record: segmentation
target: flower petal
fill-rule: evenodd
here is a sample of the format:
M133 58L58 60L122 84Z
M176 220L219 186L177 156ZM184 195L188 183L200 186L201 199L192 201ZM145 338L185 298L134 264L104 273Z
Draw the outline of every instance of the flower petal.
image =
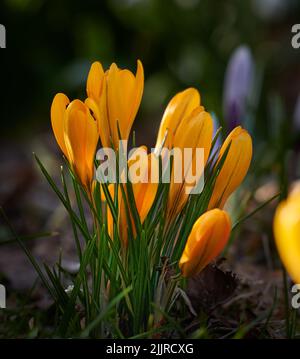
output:
M67 158L68 158L68 153L65 145L64 136L64 127L65 115L66 109L70 101L67 96L62 93L58 93L54 98L51 107L51 122L53 131L57 142L62 151Z
M219 255L225 246L230 236L231 224L230 218L226 211L215 209L207 212L200 216L195 223L189 236L184 250L179 263L179 266L184 277L190 277L202 271L213 259Z
M94 157L98 140L98 135L96 122L91 115L87 106L79 100L75 100L70 103L66 112L65 131L65 135L64 137L69 159L73 168L82 182L86 187L90 186L93 178L94 166Z
M168 212L171 217L176 216L183 208L188 198L187 187L193 187L193 183L186 183L185 179L188 173L195 170L198 163L196 163L196 148L204 148L204 167L206 163L210 152L213 133L213 122L210 114L205 111L203 111L201 105L188 116L184 119L178 127L174 140L174 148L179 148L183 154L185 149L190 148L192 149L192 158L190 162L184 161L184 155L179 160L175 155L174 157L171 181L168 200ZM182 183L176 183L175 178L175 169L182 167ZM203 172L197 171L197 176L195 176L195 186Z
M282 261L288 272L294 281L296 283L300 283L300 215L300 192L294 192L289 195L288 199L280 203L276 211L274 219L274 234L279 254Z
M143 88L144 80L143 69L140 61L138 61L138 65L136 77L128 70L122 70L118 68L116 64L113 63L106 75L106 81L107 85L106 90L107 101L102 108L102 112L106 111L103 117L104 119L105 115L109 122L110 132L115 148L118 148L119 135L118 128L119 127L121 134L121 138L126 140L128 139L133 122L140 104Z
M218 161L221 159L230 144L230 146L225 160L216 180L213 192L208 206L210 209L215 207L222 208L230 195L231 195L242 182L248 171L251 162L252 154L252 141L251 137L247 131L238 126L228 135L221 148Z
M172 139L175 134L180 123L185 117L189 116L194 109L200 105L200 94L195 88L189 88L181 92L180 92L173 97L168 104L163 116L160 126L156 144L156 148L160 148L167 132L167 137L165 143L165 147L172 148Z
M94 62L91 66L88 76L87 81L87 87L86 89L88 97L93 98L91 99L97 100L100 98L102 91L104 76L104 71L101 63L99 62Z

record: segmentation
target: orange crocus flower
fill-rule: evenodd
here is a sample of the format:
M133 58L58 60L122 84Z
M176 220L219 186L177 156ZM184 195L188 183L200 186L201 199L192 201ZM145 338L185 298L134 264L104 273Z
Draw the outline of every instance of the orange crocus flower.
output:
M299 188L290 194L287 199L281 202L277 208L275 213L273 226L275 239L278 251L281 259L288 272L294 281L296 283L300 283L300 194Z
M124 140L128 140L132 125L140 105L143 92L144 82L144 75L142 63L138 60L136 75L126 69L119 69L114 62L105 73L100 62L94 62L90 69L87 81L87 93L88 97L86 103L93 113L98 123L98 129L101 141L103 147L112 147L116 150L118 149L119 139ZM120 130L121 139L118 130Z
M94 176L94 158L98 140L97 125L88 108L84 103L79 100L70 101L67 96L61 93L58 93L53 100L51 108L51 119L53 131L57 142L59 146L83 185L89 190Z
M229 238L231 229L231 223L229 215L225 211L218 209L213 209L201 215L195 223L189 236L184 250L179 262L179 266L184 277L190 277L202 271L213 259L219 255L224 248Z
M244 179L248 171L252 157L252 139L248 132L239 126L232 130L232 132L228 135L221 148L217 164L221 159L230 144L230 146L226 158L216 180L211 198L208 207L209 209L216 208L222 208L229 197L238 187Z

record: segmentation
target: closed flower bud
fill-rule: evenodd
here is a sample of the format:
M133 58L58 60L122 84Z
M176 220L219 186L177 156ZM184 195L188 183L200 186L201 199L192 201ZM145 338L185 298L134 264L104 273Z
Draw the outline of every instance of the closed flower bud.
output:
M172 148L173 144L174 137L181 122L192 113L194 109L200 106L200 95L198 91L193 88L189 88L175 95L168 104L163 116L160 126L157 139L156 146L156 150L158 151L162 145L170 149Z
M94 174L94 158L98 140L98 136L97 125L88 108L84 103L79 100L75 100L70 103L69 99L64 94L60 93L54 97L51 109L51 119L53 131L57 142L70 164L72 168L77 175L83 185L89 190L90 190Z
M250 165L252 157L252 141L251 137L247 131L238 126L230 133L222 145L217 164L221 159L225 152L229 148L225 160L216 180L208 207L210 209L218 207L218 208L222 208L230 195L234 192L244 179L246 175Z
M181 158L174 156L168 202L168 215L172 217L176 216L181 211L187 200L190 192L197 184L202 174L209 155L212 141L213 131L213 121L209 113L203 110L203 107L199 106L188 116L183 119L179 125L176 131L173 142L174 148L180 149L182 154ZM197 149L203 149L203 163L196 155ZM174 177L179 175L177 168L181 168L182 181L178 183ZM191 149L191 158L185 158L184 153L187 149Z
M124 140L128 140L131 128L140 104L142 96L144 84L144 76L143 67L140 61L137 62L137 71L136 75L126 69L119 69L114 62L105 73L100 62L93 63L90 70L87 81L87 92L88 98L86 102L97 120L99 133L101 141L103 147L113 147L118 150L119 139Z
M231 223L229 215L225 211L218 209L213 209L201 215L195 223L188 238L182 255L179 262L179 266L184 277L190 277L199 273L215 258L221 253L228 241L231 229Z

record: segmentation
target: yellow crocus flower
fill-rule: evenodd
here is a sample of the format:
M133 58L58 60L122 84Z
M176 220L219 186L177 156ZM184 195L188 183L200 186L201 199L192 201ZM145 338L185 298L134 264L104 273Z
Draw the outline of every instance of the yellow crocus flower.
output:
M275 213L273 226L275 239L278 251L281 259L288 272L295 283L300 283L300 191L294 191L289 195L287 199L281 202L277 208Z
M184 149L191 148L192 150L192 156L191 161L187 163L184 160L184 156L182 156L182 183L175 183L174 176L174 169L180 167L180 163L175 163L181 160L174 156L167 208L168 216L173 217L177 215L183 208L187 200L189 195L187 187L192 188L191 187L196 186L197 182L202 174L209 155L212 141L213 131L213 122L209 113L203 110L202 105L193 110L191 114L183 118L176 131L173 142L174 148L179 148L184 154ZM196 148L204 149L204 158L202 171L197 176L195 183L187 183L186 180L188 172L191 174L196 175L195 170L200 164L196 162Z
M224 248L229 238L231 229L231 221L228 213L223 210L217 209L213 209L201 215L195 223L189 236L184 250L179 262L179 266L184 277L190 277L200 272L215 258L219 255Z
M137 70L136 75L126 69L119 69L114 62L105 73L100 62L94 62L90 69L87 81L87 93L88 97L86 103L93 113L98 123L98 128L101 141L103 147L112 147L116 150L118 149L119 137L118 126L121 134L121 140L128 140L131 128L140 104L142 96L144 84L144 75L142 63L138 59L137 66Z
M252 139L248 132L239 126L232 130L224 142L220 150L218 161L220 161L229 145L230 145L226 158L216 180L211 198L208 207L210 209L218 207L219 208L223 208L228 198L237 188L241 183L245 177L249 168L252 157Z
M174 137L180 124L185 118L191 114L194 109L200 106L200 94L195 88L189 88L181 92L180 92L173 97L168 104L164 113L160 126L155 147L158 151L164 142L164 147L171 149L173 144Z
M84 103L79 100L70 101L67 96L61 93L58 93L53 100L51 108L51 121L53 130L57 143L68 160L72 168L86 189L90 190L92 181L94 176L94 158L98 140L98 136L97 125L88 108Z

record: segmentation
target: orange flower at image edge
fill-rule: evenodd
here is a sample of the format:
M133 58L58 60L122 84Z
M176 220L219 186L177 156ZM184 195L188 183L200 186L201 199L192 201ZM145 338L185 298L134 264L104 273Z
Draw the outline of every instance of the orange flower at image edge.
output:
M286 269L295 283L300 284L300 191L293 191L286 200L282 201L277 208L274 219L274 224L273 224L275 240L280 257Z

